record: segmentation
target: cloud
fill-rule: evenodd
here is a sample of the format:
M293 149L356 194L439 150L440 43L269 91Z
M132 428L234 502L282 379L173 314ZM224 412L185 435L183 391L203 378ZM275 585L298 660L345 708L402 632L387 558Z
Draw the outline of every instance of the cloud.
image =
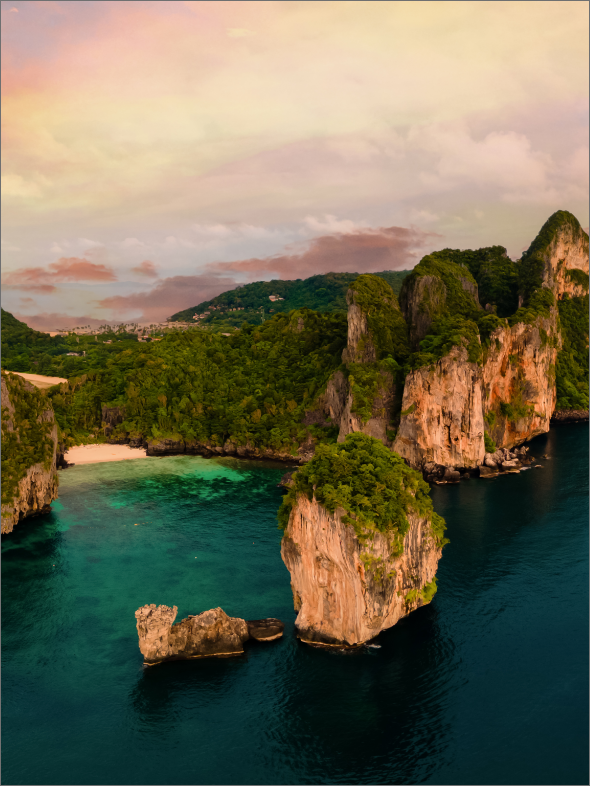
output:
M3 277L2 284L8 288L47 293L55 291L57 283L86 282L112 282L118 279L110 266L91 262L84 258L72 257L68 258L62 257L56 262L50 264L47 268L37 267L30 267L8 273Z
M9 11L11 13L19 13L19 10L15 7L11 7Z
M196 305L203 301L208 300L239 285L235 279L212 272L193 276L175 276L160 280L149 292L132 294L127 296L116 295L98 301L99 308L111 311L111 319L119 321L130 319L153 322L163 321L173 313Z
M157 278L158 274L156 267L153 262L148 260L145 260L131 270L140 275L148 277Z
M263 259L257 258L232 262L220 262L209 265L207 269L247 274L250 280L270 274L274 274L283 279L305 278L317 274L331 272L372 272L390 269L401 269L414 266L419 258L418 250L439 235L433 232L426 232L416 228L384 227L383 228L359 230L345 234L321 236L312 240L305 249L289 254L279 255Z
M21 321L25 323L31 328L42 331L56 330L64 328L71 328L84 325L88 325L92 328L98 327L105 323L105 319L101 319L84 316L72 316L64 313L48 312L44 312L33 315L25 315L15 312L14 316Z
M315 233L346 234L351 234L359 231L360 228L365 229L367 224L363 223L359 224L347 219L339 220L333 215L326 214L323 220L308 215L304 220L305 228Z
M1 247L2 251L21 251L21 248L10 243L2 238L1 243Z
M120 243L121 248L145 247L146 247L144 243L138 239L134 237L129 237Z
M227 31L227 35L231 38L239 38L252 36L257 34L255 32L245 28L228 28Z

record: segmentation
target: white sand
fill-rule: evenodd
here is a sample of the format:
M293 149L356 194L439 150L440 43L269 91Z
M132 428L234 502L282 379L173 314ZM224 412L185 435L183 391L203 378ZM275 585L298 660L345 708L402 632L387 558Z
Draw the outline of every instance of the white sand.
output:
M144 449L136 448L131 448L127 445L94 444L90 445L76 446L69 449L65 454L65 459L68 463L77 464L83 464L116 461L144 458L148 455Z
M67 379L20 372L11 371L10 373L20 376L28 381L35 386L41 389L48 388L55 385L69 381Z

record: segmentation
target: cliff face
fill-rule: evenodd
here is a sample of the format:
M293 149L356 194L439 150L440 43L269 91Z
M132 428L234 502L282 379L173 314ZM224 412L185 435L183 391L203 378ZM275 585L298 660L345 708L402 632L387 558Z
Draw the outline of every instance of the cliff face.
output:
M482 463L485 452L484 439L484 423L482 401L482 372L478 364L469 362L467 350L463 347L455 347L433 366L425 366L408 374L403 393L401 422L393 447L394 451L406 459L412 467L422 469L426 463L431 462L453 467L475 467Z
M305 495L299 495L291 513L282 543L282 558L290 572L295 608L298 613L296 624L298 636L306 642L330 645L357 645L373 638L413 610L430 601L435 587L434 578L441 552L431 532L429 520L410 512L408 516L410 527L403 540L403 554L398 557L394 536L377 532L369 542L361 543L352 526L342 521L343 510L338 508L333 515L314 498L311 502Z
M347 368L347 374L337 370L330 380L321 402L325 412L339 428L338 442L343 442L347 434L359 432L375 437L385 444L391 444L387 433L399 394L394 375L389 367L383 365L383 357L401 357L408 353L407 329L395 296L388 284L375 277L365 275L359 277L347 292L348 314L347 345L342 354L342 359Z
M499 447L510 448L549 430L550 420L556 403L555 365L560 343L560 337L557 325L557 309L552 307L550 318L538 317L534 325L518 323L512 327L499 328L491 334L490 346L483 367L483 404L487 431Z
M49 511L51 502L58 497L58 478L56 469L57 427L52 408L41 392L20 377L3 373L1 383L2 415L2 533L9 533L21 519Z
M361 432L380 440L384 444L389 444L387 429L390 423L396 394L396 387L391 374L378 369L375 373L376 387L376 393L372 398L370 416L366 421L355 411L354 389L350 389L350 376L349 380L349 390L340 419L338 442L343 442L348 433ZM354 384L354 375L352 379Z
M582 296L588 293L588 281L581 281L581 276L571 272L576 271L588 275L589 269L589 259L588 236L575 222L564 222L548 244L545 249L539 252L539 256L543 263L542 276L543 286L553 291L556 297L560 299L566 294L572 297Z
M362 307L359 301L358 293L350 288L347 293L347 302L348 306L347 319L348 323L347 346L343 352L343 363L372 363L378 358L373 338L370 333L366 311Z

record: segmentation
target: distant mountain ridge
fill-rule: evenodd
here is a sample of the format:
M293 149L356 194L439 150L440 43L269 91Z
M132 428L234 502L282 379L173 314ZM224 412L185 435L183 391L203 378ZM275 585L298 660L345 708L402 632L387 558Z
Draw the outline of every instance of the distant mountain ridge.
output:
M305 308L320 312L347 311L346 293L350 285L360 274L356 273L328 273L304 279L261 281L243 285L227 291L214 298L202 302L195 306L173 314L168 321L192 321L194 315L201 314L212 308L217 309L221 308L221 313L212 313L202 321L209 323L217 321L223 316L224 322L231 315L235 314L234 320L240 324L244 321L252 321L249 314L246 320L246 313L262 308L268 313L271 309L276 313ZM403 280L411 271L384 271L372 274L385 280L392 288L395 293L399 294ZM236 313L227 310L239 307L244 310ZM274 295L283 299L272 302L269 298Z

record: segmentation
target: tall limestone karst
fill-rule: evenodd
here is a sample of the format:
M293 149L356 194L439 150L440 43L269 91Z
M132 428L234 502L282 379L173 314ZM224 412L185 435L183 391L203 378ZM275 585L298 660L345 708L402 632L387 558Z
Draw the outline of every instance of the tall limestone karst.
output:
M297 471L278 516L284 529L281 553L290 574L297 618L296 623L297 634L303 641L321 645L358 645L373 638L413 610L429 602L436 591L436 571L444 543L445 521L433 511L428 486L421 477L377 439L358 432L348 435L342 444L319 446L312 460Z
M20 377L3 371L1 381L2 421L2 486L1 533L9 533L20 520L26 517L47 512L52 501L57 498L58 478L56 468L57 428L51 403L44 394Z
M395 295L389 284L382 279L369 275L361 275L353 283L347 292L348 314L347 345L341 356L347 373L338 369L329 381L324 399L326 411L339 428L338 440L342 442L347 434L360 431L378 439L385 444L391 444L388 431L395 409L400 407L402 384L401 369L409 354L407 328Z
M588 295L588 237L573 215L559 210L546 223L518 264L510 261L501 247L464 252L447 250L427 256L404 282L400 298L415 351L405 383L400 424L393 449L419 469L431 462L457 467L475 467L482 463L487 448L510 448L547 431L556 403L556 371L562 336L559 314L562 302ZM476 280L471 270L486 289L486 310L479 305ZM511 314L510 306L519 303L521 307Z

